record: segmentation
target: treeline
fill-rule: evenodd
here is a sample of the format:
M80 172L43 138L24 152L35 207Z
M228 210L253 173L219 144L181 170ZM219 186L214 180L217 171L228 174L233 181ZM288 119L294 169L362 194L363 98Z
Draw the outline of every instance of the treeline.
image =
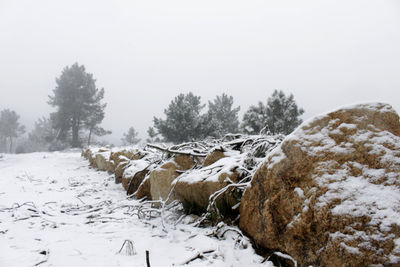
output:
M298 107L294 100L293 94L286 96L283 91L275 90L272 95L268 98L266 104L260 102L256 105L252 105L244 114L242 122L240 123L238 114L241 107L234 107L234 102L233 97L225 94L216 97L213 101L209 101L207 111L202 113L205 105L201 104L200 96L196 96L192 93L178 95L169 105L164 111L165 119L154 117L153 121L154 126L149 128L148 133L154 133L152 137L160 135L159 139L169 142L177 143L207 138L220 138L229 133L264 134L288 134L294 130L302 121L299 117L304 113L303 109Z
M33 130L26 136L20 138L25 132L25 127L19 124L19 115L14 111L7 109L2 110L0 116L0 152L19 153L38 151L51 151L87 146L93 143L100 144L96 137L111 134L111 131L105 129L100 126L105 116L106 105L103 101L105 90L97 88L96 81L91 73L87 73L84 66L76 63L71 66L65 67L56 81L56 86L49 98L48 103L56 110L47 117L39 118L35 123ZM148 128L146 142L168 142L177 143L208 138L220 138L228 133L265 134L288 134L296 128L302 121L299 117L304 113L303 109L298 107L292 94L287 95L282 91L275 90L265 103L261 101L251 107L245 112L241 123L239 119L240 107L234 105L234 98L226 94L218 96L206 105L201 103L201 97L192 93L180 94L173 99L164 111L165 118L154 117L152 126ZM135 128L131 126L121 139L123 145L137 144L141 141ZM18 146L13 145L18 137Z

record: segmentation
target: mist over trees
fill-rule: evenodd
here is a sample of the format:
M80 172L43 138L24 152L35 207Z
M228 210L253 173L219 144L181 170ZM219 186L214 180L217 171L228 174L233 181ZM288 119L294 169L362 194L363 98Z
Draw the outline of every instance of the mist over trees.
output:
M104 96L104 89L98 89L95 84L96 81L91 73L87 73L84 66L76 63L70 67L68 66L64 68L60 76L56 80L56 87L53 91L53 95L49 97L49 104L57 109L55 112L50 115L53 127L58 132L56 137L58 141L69 143L73 147L82 147L82 142L80 135L82 130L85 129L89 131L88 140L89 145L92 135L103 135L111 132L106 131L98 126L102 121L104 117L104 111L106 104L101 102Z
M123 134L123 138L121 140L123 145L134 145L140 142L141 139L137 138L138 134L134 127L130 127L127 132Z
M25 126L19 124L19 119L20 117L15 111L7 109L3 109L0 114L0 146L1 150L10 153L14 150L13 143L14 139L22 135L25 131Z
M28 135L22 136L25 131L25 127L19 124L19 115L14 111L7 109L0 111L0 152L13 152L22 153L38 151L51 151L60 150L70 147L80 147L84 144L90 146L94 141L95 136L103 136L112 133L100 126L105 116L106 104L102 102L104 95L104 88L98 89L92 74L87 73L84 66L77 63L64 68L60 76L56 80L56 86L48 102L56 111L36 121L34 127ZM275 90L271 96L267 98L266 104L260 101L255 105L250 106L243 116L242 122L239 121L240 106L235 106L233 97L226 94L219 95L205 105L201 103L201 97L195 95L191 92L177 95L164 111L165 118L153 117L153 126L148 128L146 143L165 142L179 143L207 138L220 138L229 133L264 134L290 134L302 121L300 117L305 111L298 107L292 94L287 95L282 91ZM134 127L130 127L121 139L122 144L127 146L138 144L141 140L138 133ZM17 146L13 142L20 136Z
M267 103L265 106L261 101L255 106L251 106L246 112L243 117L243 121L241 127L243 131L248 134L257 134L261 133L274 134L282 134L286 135L292 132L303 121L299 117L304 113L303 109L298 107L294 99L293 94L286 96L282 90L274 90L273 94L267 99Z
M158 136L158 134L154 128L153 127L149 127L147 131L148 137L146 140L147 144L148 143L160 142L161 140Z

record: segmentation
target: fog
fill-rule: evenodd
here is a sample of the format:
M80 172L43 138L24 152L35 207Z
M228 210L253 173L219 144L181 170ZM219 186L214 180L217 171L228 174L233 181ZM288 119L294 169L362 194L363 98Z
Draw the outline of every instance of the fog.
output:
M76 62L85 65L88 72L92 73L97 80L97 86L105 88L106 116L102 125L114 133L109 139L117 143L124 133L132 125L138 130L141 138L146 138L146 129L151 126L153 116L164 117L163 111L177 94L191 92L201 96L204 103L224 92L234 97L236 105L241 107L241 117L250 105L263 101L277 88L293 94L299 106L305 109L304 119L339 106L363 101L381 101L389 103L400 112L400 2L396 0L308 1L262 1L204 0L200 1L180 0L165 1L159 0L134 1L20 0L0 0L0 109L9 108L21 114L21 123L26 125L29 131L37 117L46 116L54 110L46 103L55 86L55 78L59 76L63 68Z

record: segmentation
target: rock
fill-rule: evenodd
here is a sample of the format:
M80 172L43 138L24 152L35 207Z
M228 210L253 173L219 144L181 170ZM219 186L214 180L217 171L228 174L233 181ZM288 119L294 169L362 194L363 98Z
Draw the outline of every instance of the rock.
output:
M215 150L208 154L204 161L203 166L206 167L216 162L220 159L226 157L226 156L222 150Z
M147 173L147 172L144 171L149 167L149 162L145 160L132 160L134 161L130 161L129 165L125 167L125 169L123 173L121 182L125 190L128 191L128 189L132 179L135 178L139 180L141 179L141 181L136 181L133 183L137 186L131 186L131 191L134 190L133 192L127 194L131 194L135 192L141 183ZM141 173L141 176L136 174ZM134 187L136 187L135 191Z
M91 151L90 148L85 148L87 149L83 149L81 153L81 156L87 159L89 159L91 155Z
M130 160L137 160L142 158L143 156L142 152L138 150L120 150L122 151L112 152L110 155L110 162L113 162L112 166L110 163L109 168L110 170L114 169L115 181L116 184L121 183L122 179L123 173Z
M400 266L400 128L399 117L390 105L378 103L351 106L323 115L304 123L290 135L275 149L268 156L266 161L257 171L249 187L242 198L240 209L240 228L252 238L258 246L272 250L276 250L289 254L302 266L358 266L383 265Z
M100 153L96 153L95 156L95 163L98 170L103 171L107 171L108 167L109 152L102 152Z
M209 166L200 169L196 169L184 174L173 182L176 183L175 190L176 198L180 200L184 205L185 209L190 213L202 214L206 210L209 203L209 199L212 194L228 185L228 179L235 183L239 181L241 174L236 170L239 166L240 154L237 161L234 157L219 157L221 158ZM225 215L231 212L234 205L240 200L229 191L217 199L217 206L220 212ZM221 156L221 152L217 154Z
M137 199L141 199L144 198L148 200L152 200L151 191L150 177L146 175L144 179L134 194Z
M122 182L122 177L125 169L128 165L130 160L124 156L122 155L121 154L118 158L118 166L117 164L114 170L115 182L117 184L118 184Z
M113 160L109 160L107 163L107 169L108 173L113 174L115 171L115 162Z
M171 184L174 179L180 175L182 171L185 171L192 168L196 163L194 159L190 156L184 155L177 155L169 161L165 163L161 166L157 168L150 173L151 195L153 200L165 200L171 190L172 186ZM171 200L175 198L173 196Z

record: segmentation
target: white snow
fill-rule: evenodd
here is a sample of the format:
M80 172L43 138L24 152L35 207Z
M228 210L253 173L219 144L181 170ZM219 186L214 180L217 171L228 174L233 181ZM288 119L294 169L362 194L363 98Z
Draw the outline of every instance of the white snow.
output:
M232 174L235 169L242 165L241 161L242 162L245 155L241 154L235 156L222 158L210 165L201 169L195 169L185 173L178 177L180 182L193 183L205 181L218 182L221 174L226 173L229 175ZM177 178L174 182L175 183L177 182ZM219 181L222 182L224 181Z
M294 190L298 195L300 198L305 198L304 192L301 188L297 187L295 188L294 189Z
M128 177L132 177L134 175L138 172L143 170L149 167L149 162L145 160L133 160L132 162L131 160L128 166L124 171L124 175Z
M19 155L4 155L0 160L0 266L86 266L146 266L145 251L149 250L151 266L167 266L178 265L192 258L200 253L203 257L189 262L189 266L259 266L263 259L254 252L247 239L232 231L226 232L223 240L211 236L213 228L198 228L186 223L175 224L176 220L173 213L163 220L158 216L146 219L139 219L132 207L139 204L137 200L126 199L126 194L121 185L114 185L113 177L104 172L100 172L87 168L88 162L80 157L80 152L38 153ZM135 255L128 255L127 248L122 249L122 253L117 254L125 240L131 240ZM263 265L273 266L269 261Z

